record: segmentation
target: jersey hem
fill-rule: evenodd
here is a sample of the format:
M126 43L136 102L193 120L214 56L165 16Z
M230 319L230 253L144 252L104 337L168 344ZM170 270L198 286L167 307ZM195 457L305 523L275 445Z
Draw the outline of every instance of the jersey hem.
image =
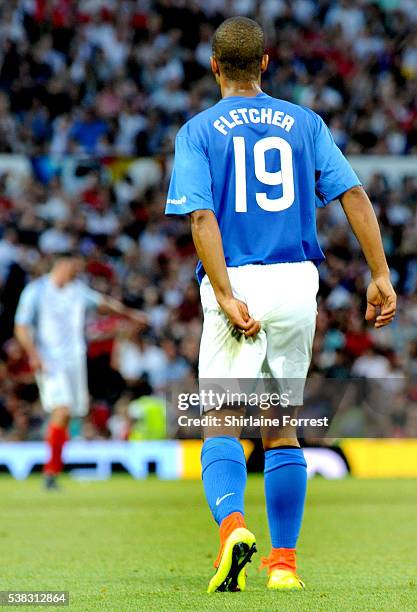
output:
M230 265L226 264L226 268L241 268L249 266L264 266L282 264L288 264L305 263L310 262L317 266L325 260L324 256L320 258L310 259L286 260L273 261L265 263L263 262L250 263L246 263L239 265ZM199 268L201 269L196 270L196 278L200 286L206 274L206 273L203 267Z

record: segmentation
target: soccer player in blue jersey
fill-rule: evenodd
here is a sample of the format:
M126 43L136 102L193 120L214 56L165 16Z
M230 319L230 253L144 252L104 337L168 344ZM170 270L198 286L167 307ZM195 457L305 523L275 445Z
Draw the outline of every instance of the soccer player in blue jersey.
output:
M318 280L317 265L325 258L317 241L315 209L338 199L361 246L371 273L365 318L379 328L390 323L395 315L396 299L383 249L379 228L372 206L355 173L336 145L323 120L311 110L269 96L260 89L261 76L268 64L262 29L253 20L234 16L222 23L214 34L211 66L222 95L220 102L188 121L180 130L176 139L174 167L167 200L166 214L191 215L191 229L199 260L197 270L204 316L199 365L199 379L262 377L266 371L276 379L305 379L309 368L315 327ZM243 590L245 586L245 565L255 550L255 537L246 527L244 515L244 492L246 481L246 462L237 430L221 436L213 428L206 431L202 454L203 483L208 503L220 530L220 550L208 590ZM266 562L269 572L268 587L272 589L301 589L303 584L296 574L296 545L301 525L306 491L306 463L294 431L278 432L264 436L265 462L265 497L272 549ZM303 404L301 391L290 400L294 406ZM233 410L226 408L220 414L233 414Z

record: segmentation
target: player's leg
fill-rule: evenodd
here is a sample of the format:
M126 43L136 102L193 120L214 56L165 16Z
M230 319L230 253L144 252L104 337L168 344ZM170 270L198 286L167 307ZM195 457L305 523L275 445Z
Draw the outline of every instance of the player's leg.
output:
M205 430L201 457L203 482L207 500L214 519L219 526L220 536L220 550L215 563L216 571L209 585L208 591L213 592L217 590L243 590L245 586L246 576L244 567L255 550L255 537L246 527L244 515L244 495L247 477L245 456L239 439L241 427L233 428L225 425L227 415L239 415L238 411L223 409L214 412L216 417L221 420L222 425ZM218 306L210 287L203 282L201 293L204 316L204 322L200 350L199 368L200 386L210 386L210 381L218 389L222 379L225 379L225 386L234 385L233 380L242 377L256 378L260 373L266 350L266 339L263 331L254 341L235 334L227 319Z
M49 421L46 434L46 440L48 447L49 457L43 468L45 488L52 489L57 488L56 478L61 472L63 467L62 456L63 450L65 443L68 439L68 428L70 417L70 411L72 400L70 387L67 376L63 370L53 370L49 369L37 375L37 381L42 405L45 411L51 414Z
M207 501L212 514L219 527L220 547L215 563L216 572L210 582L208 591L213 592L217 590L244 590L246 580L244 567L255 551L255 539L253 535L246 527L244 515L244 496L247 477L246 461L242 445L239 440L240 431L236 428L234 432L225 426L224 432L220 426L220 431L207 430L201 454L203 484ZM238 416L239 412L226 410L216 414L217 419L223 419L228 415Z
M47 430L46 439L49 449L49 459L44 465L44 481L46 489L57 489L57 484L56 479L63 469L62 455L64 446L69 437L68 432L68 427L70 416L70 410L68 406L57 406L52 411Z
M48 462L44 465L45 485L48 489L57 488L56 478L61 472L63 468L62 454L65 443L69 440L69 423L71 417L84 418L88 413L89 401L86 363L84 357L71 364L66 364L66 367L52 373L40 375L39 386L41 393L41 400L45 409L51 411L51 416L48 426L46 439L49 447L50 455Z
M244 497L247 478L247 471L245 454L239 439L241 431L241 426L232 427L226 423L226 419L231 416L238 417L245 412L241 410L222 409L218 411L209 411L206 416L215 416L219 424L215 427L207 427L204 432L204 442L201 455L202 477L206 498L213 517L219 527L220 547L214 564L216 571L209 583L208 592L246 590L246 572L245 567L256 550L256 540L252 532L247 529L244 508Z
M263 430L263 440L265 456L264 475L264 484L267 513L271 544L270 556L262 561L268 567L269 577L268 587L282 589L297 589L302 588L303 584L296 575L296 548L302 522L306 494L307 480L306 464L302 450L299 446L295 429L287 428L282 431L273 432L268 428ZM291 411L294 416L297 411Z
M302 589L303 584L296 575L296 548L302 522L307 484L307 468L305 458L297 440L295 428L288 426L275 429L264 429L262 433L265 455L264 481L267 512L272 548L267 562L269 573L268 587L276 589ZM305 379L309 367L315 328L316 311L317 275L315 268L308 266L304 269L297 266L293 271L292 282L283 284L288 289L285 299L284 308L280 310L277 317L272 316L265 326L268 344L267 351L268 366L282 393L288 393L290 407L281 409L281 414L296 415L298 406L302 405ZM296 278L301 271L302 277Z

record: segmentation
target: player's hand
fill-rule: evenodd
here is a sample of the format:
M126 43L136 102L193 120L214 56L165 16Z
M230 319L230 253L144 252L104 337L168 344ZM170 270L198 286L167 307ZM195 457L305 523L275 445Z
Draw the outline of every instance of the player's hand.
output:
M247 337L254 337L257 335L261 328L260 322L253 319L250 315L246 304L238 299L232 297L219 301L220 306L232 324L236 329Z
M128 316L128 317L131 322L135 324L141 329L145 328L149 323L147 315L143 312L139 310L135 309L129 309Z
M29 364L31 368L31 370L35 373L43 370L43 364L39 354L37 351L34 351L29 354Z
M381 277L372 280L367 289L367 307L365 317L366 321L374 321L374 327L379 328L387 325L392 322L396 312L396 303L397 299L396 294L388 277Z

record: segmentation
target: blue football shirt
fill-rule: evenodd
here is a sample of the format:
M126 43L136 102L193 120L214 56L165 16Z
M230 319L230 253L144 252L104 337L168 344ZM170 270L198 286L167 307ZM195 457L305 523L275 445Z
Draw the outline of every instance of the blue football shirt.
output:
M166 214L185 215L200 209L211 209L216 216L221 232L227 266L233 267L251 264L268 264L282 262L298 262L308 260L318 263L325 259L317 238L315 209L330 202L352 187L361 184L357 176L335 143L328 128L320 117L312 111L283 100L273 98L262 92L254 97L228 97L189 120L178 132L175 145L175 160L167 198ZM200 282L205 274L200 261L197 267L197 276Z

